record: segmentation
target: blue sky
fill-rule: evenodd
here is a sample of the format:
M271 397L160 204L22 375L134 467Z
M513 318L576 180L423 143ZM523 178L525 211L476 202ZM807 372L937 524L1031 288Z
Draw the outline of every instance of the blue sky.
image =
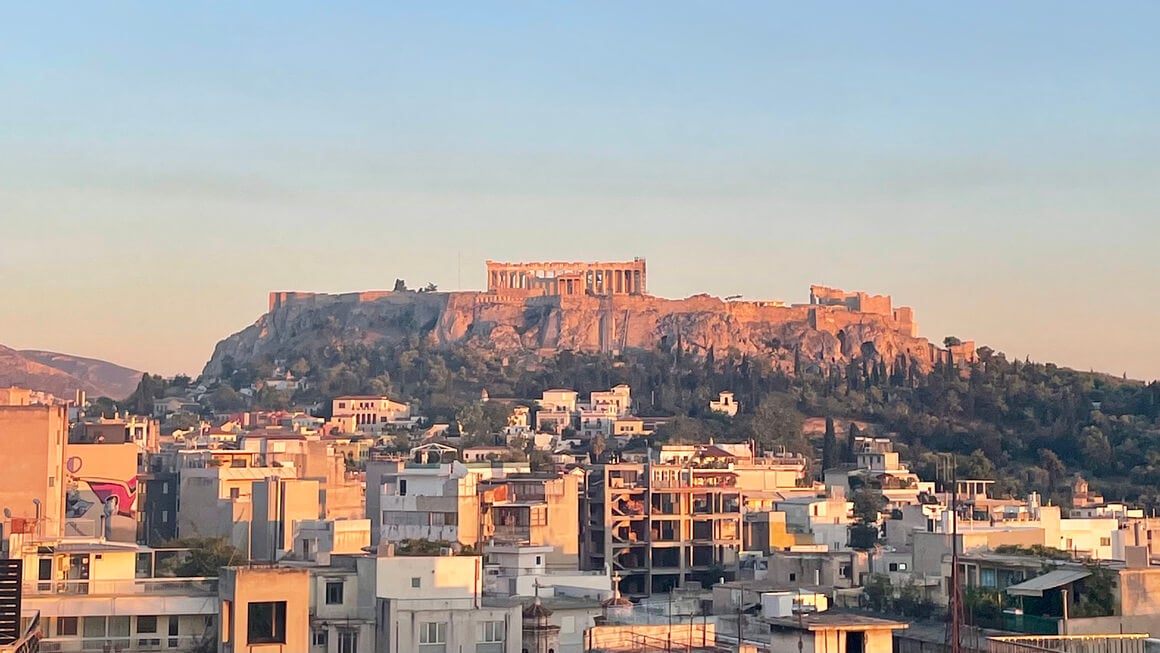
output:
M449 289L481 287L484 259L648 257L652 292L672 297L702 292L805 301L810 282L888 293L917 309L921 332L934 340L953 333L1019 356L1147 378L1160 377L1160 307L1154 287L1160 275L1160 84L1157 3L859 3L261 3L138 3L27 3L8 8L0 32L0 275L12 299L0 305L0 344L92 355L163 373L198 371L217 339L254 321L272 289L341 290L388 288L396 277Z

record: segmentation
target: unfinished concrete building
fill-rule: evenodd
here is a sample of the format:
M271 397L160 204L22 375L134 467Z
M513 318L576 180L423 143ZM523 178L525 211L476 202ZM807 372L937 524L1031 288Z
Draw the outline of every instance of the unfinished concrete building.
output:
M582 543L584 564L590 569L601 569L607 565L622 578L620 588L626 595L641 597L684 586L690 579L707 585L722 578L734 579L742 543L742 494L737 485L737 475L726 467L697 467L686 464L620 463L596 466L589 473L584 514L586 521Z

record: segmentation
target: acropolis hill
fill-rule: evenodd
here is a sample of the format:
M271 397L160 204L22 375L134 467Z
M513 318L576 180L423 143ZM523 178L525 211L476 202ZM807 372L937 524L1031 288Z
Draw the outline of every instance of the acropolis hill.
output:
M733 348L746 355L763 357L791 373L795 363L825 367L863 357L877 357L890 363L906 358L925 370L947 352L918 336L913 309L894 306L890 297L812 285L808 303L792 304L770 301L729 301L702 294L678 300L648 295L645 260L640 258L625 262L564 262L518 263L487 262L487 291L423 292L409 290L327 294L296 292L271 292L268 311L256 323L218 343L204 373L216 377L226 355L241 363L264 358L283 358L317 346L322 339L392 346L416 335L435 347L465 342L510 357L542 358L563 350L605 352L679 344L690 353L725 352ZM953 360L968 360L974 356L973 342L954 347Z

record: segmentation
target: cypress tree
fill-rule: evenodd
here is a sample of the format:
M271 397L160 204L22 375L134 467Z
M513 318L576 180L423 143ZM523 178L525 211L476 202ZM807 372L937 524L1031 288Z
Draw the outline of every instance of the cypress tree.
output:
M832 417L827 417L825 424L825 432L823 440L822 463L822 472L835 467L841 462L836 437L834 421Z
M851 422L848 434L847 441L842 453L843 462L856 463L856 439L860 433L856 423Z

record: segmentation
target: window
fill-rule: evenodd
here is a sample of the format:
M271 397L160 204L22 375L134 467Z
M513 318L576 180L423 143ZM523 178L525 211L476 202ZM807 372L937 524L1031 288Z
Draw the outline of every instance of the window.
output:
M424 650L445 650L447 630L447 622L424 622L419 624L419 645L432 647Z
M358 632L350 630L343 630L338 632L338 653L357 653L358 637Z
M152 634L157 633L157 616L137 616L137 634Z
M1111 538L1109 537L1101 537L1100 540L1100 546L1110 546L1111 544Z
M49 478L48 476L48 487L51 488L55 487L55 478L54 476L50 476Z
M325 601L327 605L341 605L343 602L343 581L327 581L325 588Z
M421 588L421 577L411 577L411 588Z
M82 621L82 635L86 638L105 638L107 633L106 626L106 619L103 615L99 617L84 617Z
M399 479L399 496L406 496L407 492L407 479Z
M789 581L792 582L796 581L796 573L791 572L790 574L789 572Z
M229 489L229 495L231 499L238 499L240 496L240 488L235 487Z
M312 645L317 646L324 647L328 645L328 631L325 629L317 629L312 631Z
M168 523L168 511L164 509L161 513L161 519L162 523Z
M537 555L535 559L535 564L538 566L543 564L543 560L541 555Z
M499 621L484 621L476 623L476 653L504 653L505 631L505 622L501 620Z
M254 602L248 604L248 616L247 641L249 645L269 643L286 643L286 601L276 602Z
M169 484L168 482L164 482L163 484L162 482L162 494L165 495L169 494Z
M76 636L78 633L78 617L58 617L56 620L56 636Z

